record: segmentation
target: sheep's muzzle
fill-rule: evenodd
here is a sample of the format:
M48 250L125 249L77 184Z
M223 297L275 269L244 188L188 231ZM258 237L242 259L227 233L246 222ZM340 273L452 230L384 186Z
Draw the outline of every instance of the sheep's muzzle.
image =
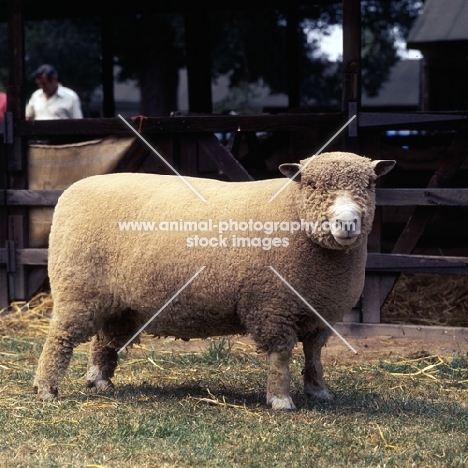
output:
M330 221L330 231L338 244L345 246L353 244L361 233L361 210L357 203L353 201L349 195L344 194L337 197L330 210L329 223Z

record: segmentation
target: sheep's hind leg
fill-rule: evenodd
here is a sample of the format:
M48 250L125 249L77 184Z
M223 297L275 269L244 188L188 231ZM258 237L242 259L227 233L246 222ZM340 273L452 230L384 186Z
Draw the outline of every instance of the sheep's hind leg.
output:
M270 352L269 357L270 365L267 384L267 403L271 405L272 409L277 410L282 410L291 411L296 409L296 408L289 394L290 388L290 376L289 363L292 353L291 349L279 352Z
M322 348L326 343L331 333L329 329L318 329L315 333L309 334L302 339L303 343L303 350L305 358L305 367L303 371L304 387L305 395L324 401L332 401L333 397L332 396L325 387L323 375L323 369L321 361L321 352Z
M83 321L65 322L60 320L60 316L57 312L59 306L55 304L53 316L56 317L51 320L47 338L40 356L36 373L33 384L34 390L40 400L49 401L58 395L58 387L66 372L75 347L85 342L93 335L92 322L84 320ZM66 307L67 316L76 317L75 311L71 311L72 308L69 303ZM63 314L62 309L59 313ZM84 324L90 324L88 327Z
M113 388L114 386L111 380L113 376L118 363L118 352L138 330L138 325L135 319L135 313L131 311L124 311L120 317L110 317L108 321L104 323L103 327L93 338L91 342L87 373L87 385L89 388L94 387L98 390L104 390Z

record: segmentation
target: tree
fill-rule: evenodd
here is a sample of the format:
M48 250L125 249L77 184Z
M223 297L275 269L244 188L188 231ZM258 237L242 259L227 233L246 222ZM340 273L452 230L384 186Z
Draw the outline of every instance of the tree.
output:
M177 109L178 71L184 64L183 29L183 18L177 14L143 14L124 18L120 17L116 19L114 40L115 46L116 64L120 66L121 71L118 77L121 81L132 79L137 80L140 86L141 94L141 111L143 115L168 115Z
M287 33L288 11L265 7L255 9L217 10L210 13L209 25L211 44L212 74L214 79L228 74L232 91L225 104L233 106L233 110L248 111L248 98L254 93L255 85L261 84L278 93L288 91ZM143 15L133 18L132 23L122 22L117 36L120 40L116 51L117 61L122 67L122 78L136 78L140 83L143 103L142 112L147 115L166 115L175 108L178 82L177 69L183 66L185 57L183 17L175 15ZM409 29L420 12L423 4L422 0L361 0L363 41L362 84L368 95L375 95L388 77L392 66L399 60L397 42L404 39ZM318 54L318 43L309 39L308 31L319 31L326 35L329 27L342 22L342 2L300 7L297 13L297 43L301 75L300 80L301 106L319 108L339 108L341 96L341 77L339 65Z
M390 1L370 0L362 0L361 4L362 24L362 83L369 96L375 96L382 85L388 79L391 69L399 59L398 52L398 43L404 42L414 21L420 14L425 0L394 0Z
M287 67L286 32L287 20L284 12L272 8L262 7L257 9L212 11L209 18L211 46L212 74L214 81L222 75L229 75L232 95L228 102L234 105L233 110L249 111L243 101L254 92L252 86L260 83L266 85L274 92L287 92ZM121 66L120 80L136 79L140 85L142 101L142 113L146 115L167 115L175 109L178 83L178 70L185 65L185 35L183 18L176 14L145 14L119 19L116 23L115 45L116 63ZM323 105L332 93L339 97L339 79L329 71L332 66L322 57L316 57L317 43L307 41L303 21L297 25L298 45L304 72L303 91L308 89L307 83L312 82L313 88L310 95L304 94L304 103L311 98ZM337 21L337 7L304 7L301 14L308 17L308 24L324 31L328 23Z
M213 77L228 73L231 86L235 92L239 93L241 89L249 90L248 84L261 83L267 86L275 93L288 93L287 25L289 12L276 9L263 8L258 10L243 10L222 12L212 16L211 26L213 41ZM325 33L329 25L338 23L340 10L334 4L330 6L312 6L300 8L297 14L298 21L295 25L299 60L301 105L305 107L312 105L316 106L335 105L339 102L340 90L340 77L335 72L336 66L318 53L319 47L317 41L308 40L308 28Z
M222 75L229 75L233 98L228 102L247 112L242 96L249 96L255 83L268 86L272 92L288 92L287 33L288 11L273 8L261 7L254 9L213 10L209 14L211 49L206 52L211 54L213 80ZM178 12L153 14L146 13L115 18L114 44L115 64L120 66L119 80L136 79L140 86L142 100L141 113L147 115L168 115L177 106L178 72L185 64L185 34L183 17ZM94 91L102 83L100 21L93 18L30 21L25 25L26 77L40 63L51 62L58 68L62 83L75 89L85 102L89 101ZM362 84L368 95L375 95L388 77L391 68L399 58L396 45L398 40L404 39L423 5L423 0L362 0ZM319 31L325 35L330 26L342 23L342 2L297 7L297 44L299 61L301 105L316 108L339 108L341 96L341 77L339 63L332 63L318 53L319 45L316 39L312 40L309 31ZM6 29L0 29L0 53L6 49ZM0 54L0 79L6 68L7 54ZM28 80L27 91L32 92L35 84Z
M25 95L29 96L36 88L34 81L28 78L37 66L43 63L49 63L57 67L60 82L76 91L85 105L89 103L95 90L102 82L101 49L101 34L100 21L95 18L79 18L73 19L31 21L25 23Z
M246 82L254 82L261 79L275 92L287 92L286 39L286 28L287 18L283 11L270 9L220 13L212 23L215 40L213 55L214 67L213 74L230 73L231 84L234 88ZM399 60L398 43L403 42L424 4L424 0L361 0L362 29L362 84L365 91L371 96L376 94L384 82L388 79L392 66ZM312 103L315 107L340 107L341 79L338 64L329 62L326 57L317 54L318 47L317 40L311 42L308 33L312 31L327 34L331 26L342 23L342 2L335 2L328 5L307 6L299 8L298 15L301 19L297 33L299 38L298 45L300 49L301 87L302 105L307 106Z

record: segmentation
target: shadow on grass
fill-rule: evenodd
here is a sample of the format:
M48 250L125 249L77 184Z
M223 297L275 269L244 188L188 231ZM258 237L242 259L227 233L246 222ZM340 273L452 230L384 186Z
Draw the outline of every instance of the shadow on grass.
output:
M385 419L390 417L421 418L444 426L449 430L452 426L459 430L462 426L468 433L468 409L463 405L454 401L437 401L433 398L415 397L409 392L382 392L359 390L341 390L335 392L335 399L331 402L321 402L296 391L290 394L300 413L319 413L323 415L351 416L358 415ZM112 392L113 398L123 403L130 404L147 405L152 407L156 405L171 406L193 398L194 404L205 399L215 399L219 406L232 405L242 406L250 410L268 410L265 393L266 389L246 389L221 386L214 384L209 387L197 384L154 385L145 382L140 385L125 384L118 387ZM92 397L92 393L88 393L88 397Z
M445 425L448 429L455 426L459 430L462 425L468 432L468 410L465 405L448 399L448 394L445 401L441 401L432 397L415 396L408 392L382 392L358 390L336 391L334 401L329 403L318 402L303 395L296 396L296 405L301 409L319 412L323 414L352 415L364 415L378 419L383 418L401 417L414 419L419 418Z
M173 405L185 399L190 398L197 400L206 398L215 399L221 403L224 402L229 405L234 405L245 406L250 409L257 408L259 405L267 409L265 393L260 390L256 391L252 390L247 391L240 389L227 388L227 387L220 388L219 385L211 385L207 386L196 384L184 384L168 386L164 385L155 385L144 383L137 386L128 384L117 387L114 391L114 398L127 403L138 400L139 405L142 398L150 404L156 403Z

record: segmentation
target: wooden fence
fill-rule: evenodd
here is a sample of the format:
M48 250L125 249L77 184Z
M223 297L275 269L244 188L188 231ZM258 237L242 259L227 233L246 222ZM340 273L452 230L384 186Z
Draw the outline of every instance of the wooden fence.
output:
M381 308L400 273L410 272L464 275L468 273L468 256L416 255L412 253L436 209L443 206L468 207L468 188L452 186L468 152L468 115L463 113L375 113L359 112L355 121L344 130L343 134L333 140L326 150L348 149L376 159L389 156L382 148L382 132L388 129L415 129L428 133L438 131L449 133L451 141L440 158L426 186L417 188L395 187L378 187L375 223L370 237L365 288L360 302L337 329L345 335L367 335L378 334L414 337L442 336L454 338L466 336L468 329L455 327L430 327L384 324L380 323ZM304 113L250 116L219 116L207 115L138 119L132 124L146 141L137 138L115 168L115 172L135 172L151 151L147 143L154 148L183 175L218 177L235 181L253 180L248 166L255 172L261 164L284 142L300 152L289 156L294 160L314 154L348 119L341 113L319 114ZM9 112L0 130L3 135L0 154L0 309L14 300L28 300L46 279L47 248L28 248L28 208L42 206L55 206L61 190L28 190L25 144L30 140L63 137L87 140L110 135L130 136L134 133L120 118L49 121L14 121ZM408 206L413 208L402 231L389 252L382 252L382 233L385 228L381 210L389 206ZM216 169L212 174L204 173L201 169L207 163ZM224 145L218 135L229 135ZM161 164L162 171L168 168ZM244 157L240 149L243 144Z

